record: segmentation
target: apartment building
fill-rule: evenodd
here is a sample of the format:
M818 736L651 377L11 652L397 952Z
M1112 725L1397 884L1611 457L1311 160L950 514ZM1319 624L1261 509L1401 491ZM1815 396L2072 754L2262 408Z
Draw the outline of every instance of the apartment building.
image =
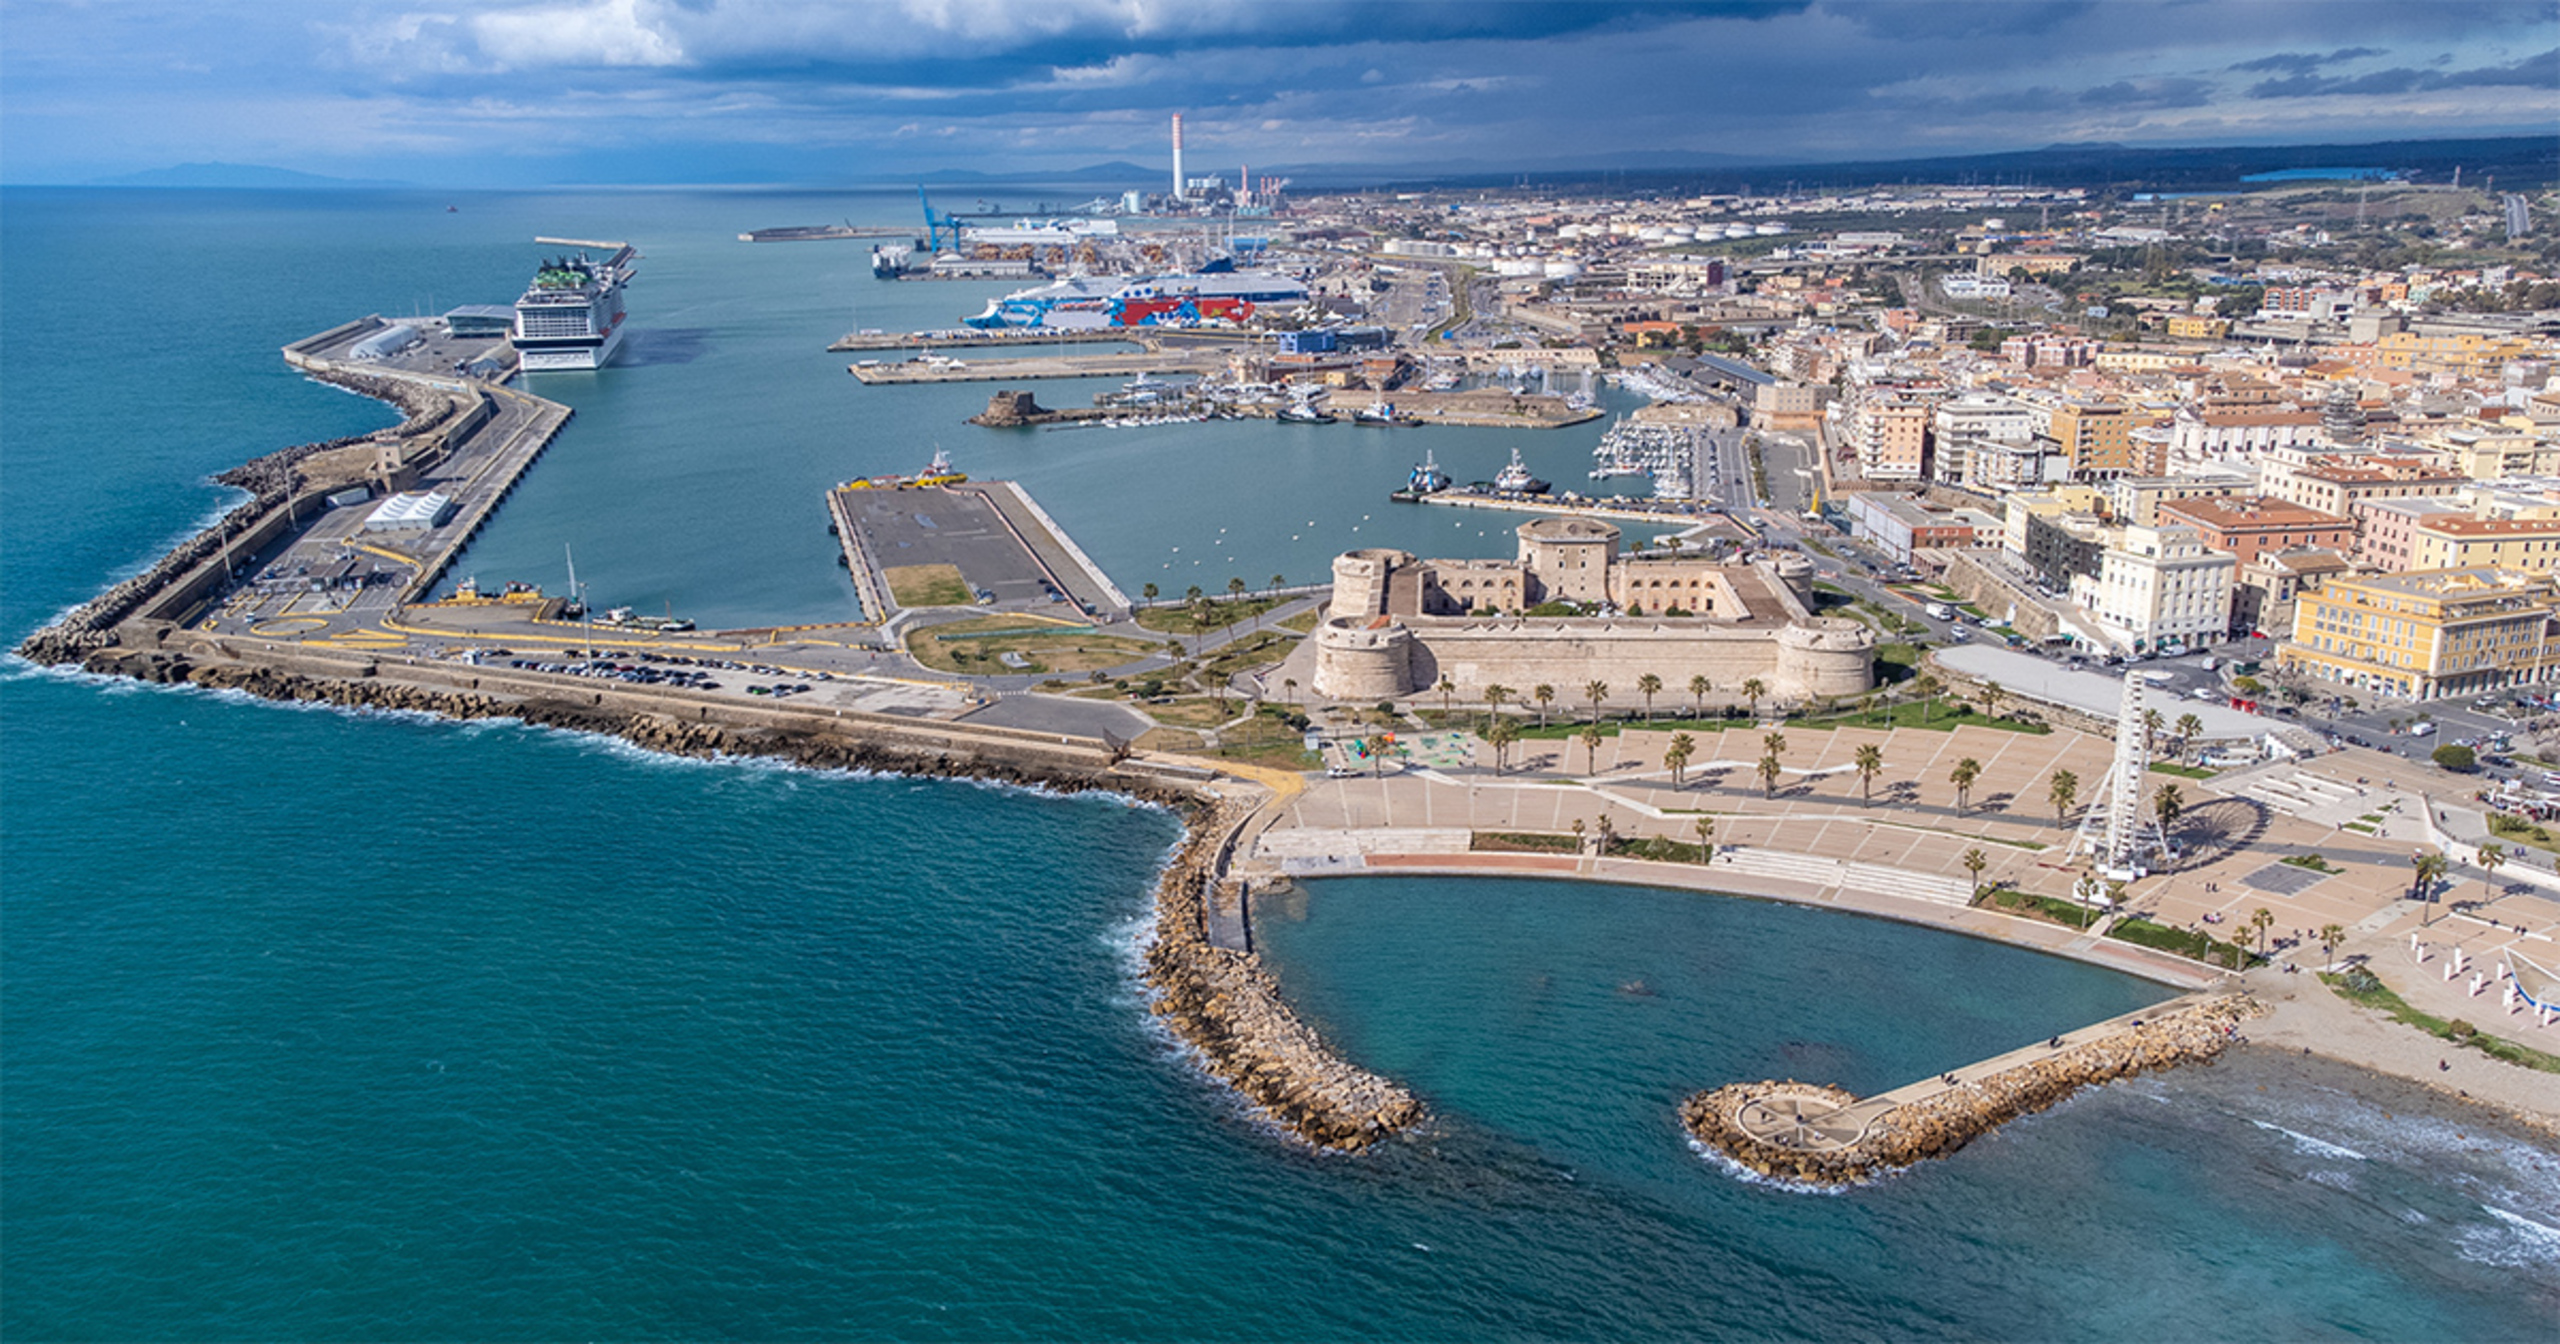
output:
M2473 483L2467 476L2429 464L2412 462L2390 463L2367 457L2358 461L2319 460L2288 470L2263 472L2267 493L2296 504L2335 515L2355 517L2355 506L2367 500L2402 498L2439 498L2459 495Z
M2306 546L2321 547L2345 553L2352 549L2356 527L2351 519L2267 496L2223 498L2195 498L2162 503L2156 510L2163 526L2178 525L2194 528L2206 546L2251 563L2266 553Z
M2254 492L2255 482L2249 475L2233 472L2210 472L2184 476L2128 476L2109 481L2099 488L2110 518L2118 523L2149 527L2160 523L2156 512L2161 504L2192 499L2240 496Z
M2554 625L2555 596L2552 577L2492 567L2334 578L2298 599L2291 638L2278 645L2279 667L2324 681L2406 699L2475 694L2552 680L2560 645Z
M2418 518L2411 529L2409 570L2423 570L2491 567L2530 573L2548 573L2560 564L2560 518L2486 518L2461 515Z
M2075 577L2070 593L2099 622L2138 651L2174 644L2217 642L2229 633L2237 561L2230 554L2208 548L2194 529L2180 526L2123 527L2102 553L2098 574Z

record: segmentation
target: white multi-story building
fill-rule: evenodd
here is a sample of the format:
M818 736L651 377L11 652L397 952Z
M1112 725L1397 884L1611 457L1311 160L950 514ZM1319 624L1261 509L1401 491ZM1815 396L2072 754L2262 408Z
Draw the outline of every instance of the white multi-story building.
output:
M2075 577L2072 596L2112 634L2134 649L2155 649L2167 644L2219 641L2229 629L2237 562L2232 554L2208 549L2192 527L2124 527L2102 555L2099 573Z

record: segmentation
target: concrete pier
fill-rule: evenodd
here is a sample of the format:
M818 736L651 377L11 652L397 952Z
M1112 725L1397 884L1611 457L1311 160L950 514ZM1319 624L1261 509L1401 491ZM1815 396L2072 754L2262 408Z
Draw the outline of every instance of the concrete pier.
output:
M1144 351L971 360L904 361L893 363L859 363L848 367L851 374L866 385L895 385L1097 377L1129 377L1141 374L1197 375L1219 371L1226 367L1227 355L1221 351Z

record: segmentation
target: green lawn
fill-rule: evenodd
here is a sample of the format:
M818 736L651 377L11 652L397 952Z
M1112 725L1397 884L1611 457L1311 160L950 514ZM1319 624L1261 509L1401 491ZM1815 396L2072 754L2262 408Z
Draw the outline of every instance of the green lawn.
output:
M2008 889L1993 889L1983 897L1982 904L1990 908L2039 919L2077 929L2093 926L2098 917L2097 912L2069 901L2033 895Z
M1961 706L1943 698L1934 702L1910 701L1823 717L1789 721L1788 728L1827 729L1840 727L1919 728L1950 731L1963 726L1978 726L2036 735L2050 734L2050 726L2011 719L1986 717L1970 706Z
M2155 762L2148 765L2151 772L2199 780L2213 779L2218 772L2208 769L2167 762Z
M2199 932L2159 924L2145 918L2135 917L2119 921L2108 930L2108 937L2185 956L2211 965L2237 967L2258 958L2236 944L2219 941Z
M902 608L972 605L973 596L960 570L951 564L927 564L923 565L890 567L883 570L883 576L890 588L892 599Z
M1146 607L1136 613L1135 621L1144 628L1169 634L1194 635L1205 631L1222 629L1239 622L1248 621L1270 611L1287 599L1249 596L1241 598L1211 598L1203 619L1196 619L1188 605Z

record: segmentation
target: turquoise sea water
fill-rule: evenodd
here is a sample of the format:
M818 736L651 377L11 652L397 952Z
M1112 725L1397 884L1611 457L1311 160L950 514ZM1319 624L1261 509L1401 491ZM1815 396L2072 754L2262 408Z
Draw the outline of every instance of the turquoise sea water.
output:
M1171 820L1112 800L659 759L578 735L290 708L18 670L0 681L0 1326L9 1339L1338 1337L2545 1338L2560 1303L2560 1178L2552 1155L2345 1074L2260 1055L2097 1092L1873 1189L1813 1197L1734 1178L1686 1148L1669 1109L1690 1088L1773 1073L1884 1087L2156 996L2111 973L1896 925L1697 895L1528 882L1334 881L1264 909L1261 936L1293 996L1355 1058L1412 1082L1434 1108L1428 1132L1355 1160L1312 1155L1265 1131L1192 1071L1143 1013L1132 946ZM846 328L948 322L997 287L872 283L854 244L740 245L742 229L836 218L903 220L899 200L638 192L444 197L9 190L0 202L0 626L11 639L135 565L224 501L201 477L264 449L387 423L382 407L291 377L274 348L353 314L510 299L545 233L640 240L634 364L536 384L581 412L463 570L551 582L565 541L600 595L720 622L810 619L846 608L814 492L832 478L920 464L937 440L979 473L1018 475L1127 587L1307 573L1352 540L1499 554L1499 528L1382 501L1425 441L1459 474L1488 472L1517 440L1544 475L1573 480L1594 436L1223 426L1004 436L957 424L991 388L860 389L819 346Z

